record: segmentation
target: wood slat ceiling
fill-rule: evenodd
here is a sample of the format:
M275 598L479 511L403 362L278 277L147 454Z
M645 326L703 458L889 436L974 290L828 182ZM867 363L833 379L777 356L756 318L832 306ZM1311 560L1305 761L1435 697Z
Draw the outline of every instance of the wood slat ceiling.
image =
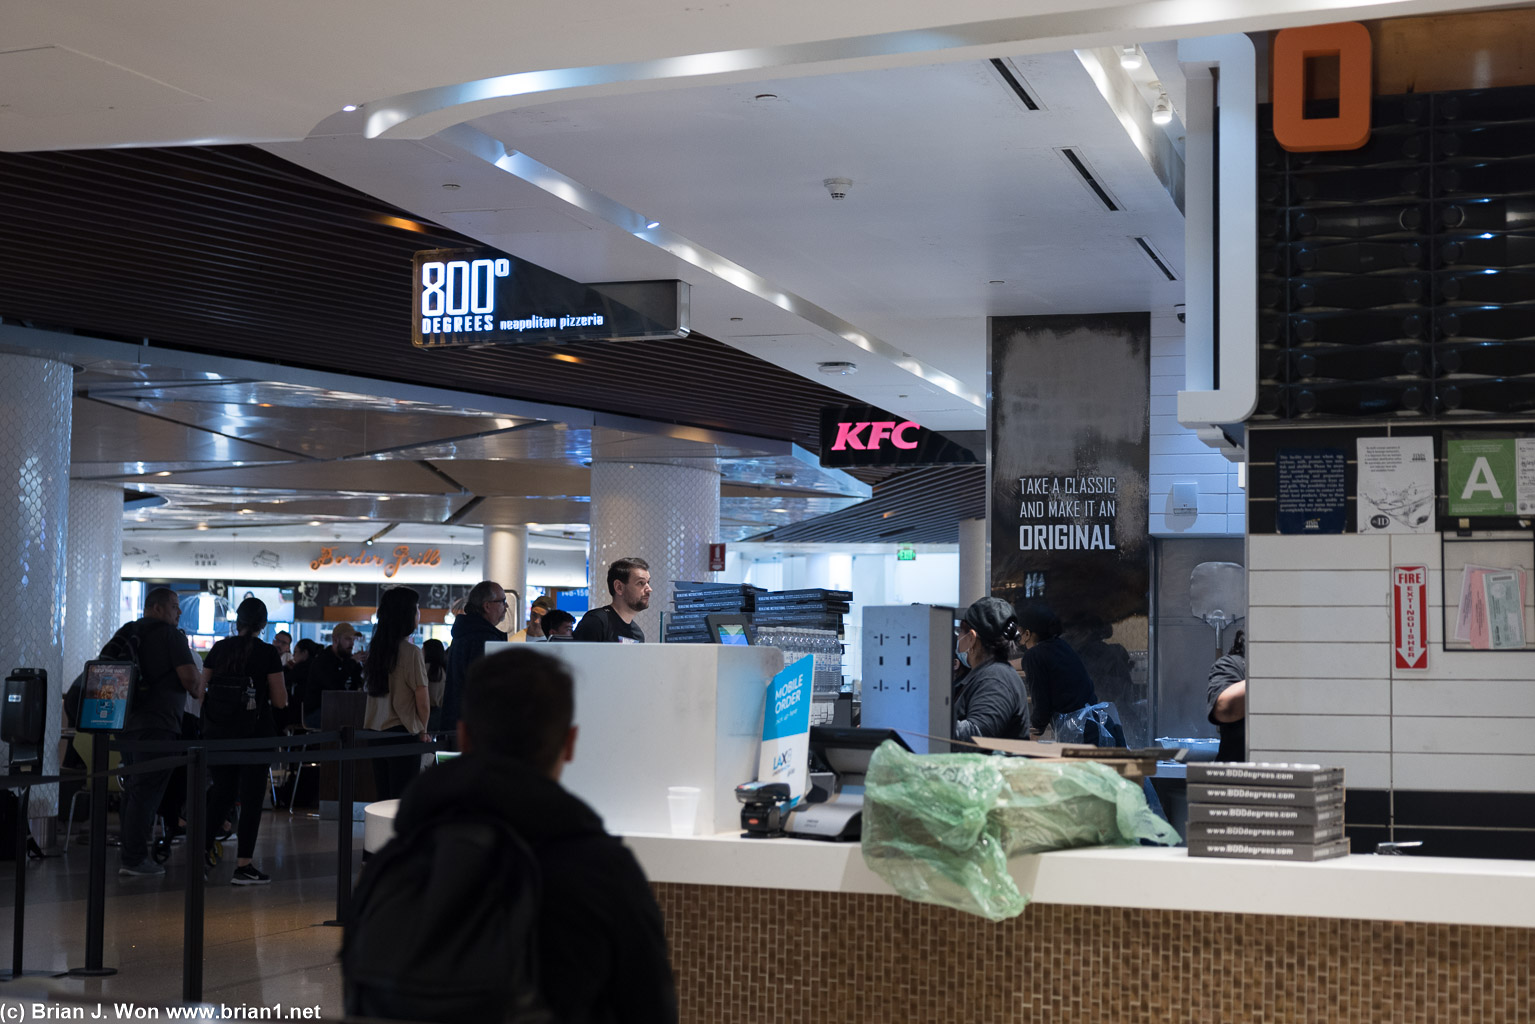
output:
M0 314L5 320L197 351L613 412L795 441L815 450L819 407L848 401L838 392L700 335L680 341L422 352L409 344L411 255L418 249L474 245L478 243L251 147L233 146L0 154L0 245L8 255L0 264ZM580 354L580 364L554 361L556 351Z
M828 543L958 543L958 523L964 519L986 517L986 470L984 465L914 469L875 484L872 499L842 511L749 538L753 541Z

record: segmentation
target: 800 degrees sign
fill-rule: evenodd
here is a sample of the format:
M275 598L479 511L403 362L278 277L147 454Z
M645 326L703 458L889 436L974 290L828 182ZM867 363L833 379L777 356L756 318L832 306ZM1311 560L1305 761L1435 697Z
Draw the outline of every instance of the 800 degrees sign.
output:
M415 254L415 273L413 343L419 347L605 339L615 335L607 301L588 287L492 249L426 250Z
M421 262L420 270L420 329L422 335L488 332L496 329L495 316L496 279L510 277L511 267L509 258Z

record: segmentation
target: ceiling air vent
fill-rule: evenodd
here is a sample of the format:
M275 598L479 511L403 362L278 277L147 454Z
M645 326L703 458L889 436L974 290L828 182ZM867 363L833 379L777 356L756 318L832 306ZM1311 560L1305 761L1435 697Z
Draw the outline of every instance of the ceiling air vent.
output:
M990 62L1008 88L1028 111L1037 111L1041 109L1039 102L1035 99L1024 79L1010 59L992 59Z
M1177 276L1166 259L1145 236L1133 236L1133 240L1145 255L1165 277L1169 282L1178 280Z
M1080 150L1069 147L1056 150L1070 166L1088 189L1103 205L1109 212L1119 212L1122 206L1104 184L1102 179L1092 168L1082 155Z

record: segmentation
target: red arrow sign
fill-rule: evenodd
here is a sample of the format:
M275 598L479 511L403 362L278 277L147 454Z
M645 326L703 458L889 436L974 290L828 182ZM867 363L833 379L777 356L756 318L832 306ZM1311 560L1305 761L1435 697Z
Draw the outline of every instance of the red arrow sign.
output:
M1393 612L1395 669L1427 669L1426 621L1427 607L1426 587L1428 574L1426 566L1402 566L1393 568Z

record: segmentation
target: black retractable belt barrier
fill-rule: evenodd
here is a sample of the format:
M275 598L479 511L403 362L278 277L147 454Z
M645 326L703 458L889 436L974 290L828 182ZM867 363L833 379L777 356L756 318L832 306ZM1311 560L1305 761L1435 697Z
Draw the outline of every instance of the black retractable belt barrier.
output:
M187 783L187 825L185 839L187 873L184 918L183 1001L200 1002L202 998L203 975L205 887L204 872L207 824L207 798L208 774L205 750L200 745L188 748Z
M107 769L109 760L108 735L97 731L92 737L92 758L93 776L91 782L90 813L90 836L87 909L86 966L71 969L68 973L73 976L96 977L114 975L117 971L102 965L104 944L107 811Z

